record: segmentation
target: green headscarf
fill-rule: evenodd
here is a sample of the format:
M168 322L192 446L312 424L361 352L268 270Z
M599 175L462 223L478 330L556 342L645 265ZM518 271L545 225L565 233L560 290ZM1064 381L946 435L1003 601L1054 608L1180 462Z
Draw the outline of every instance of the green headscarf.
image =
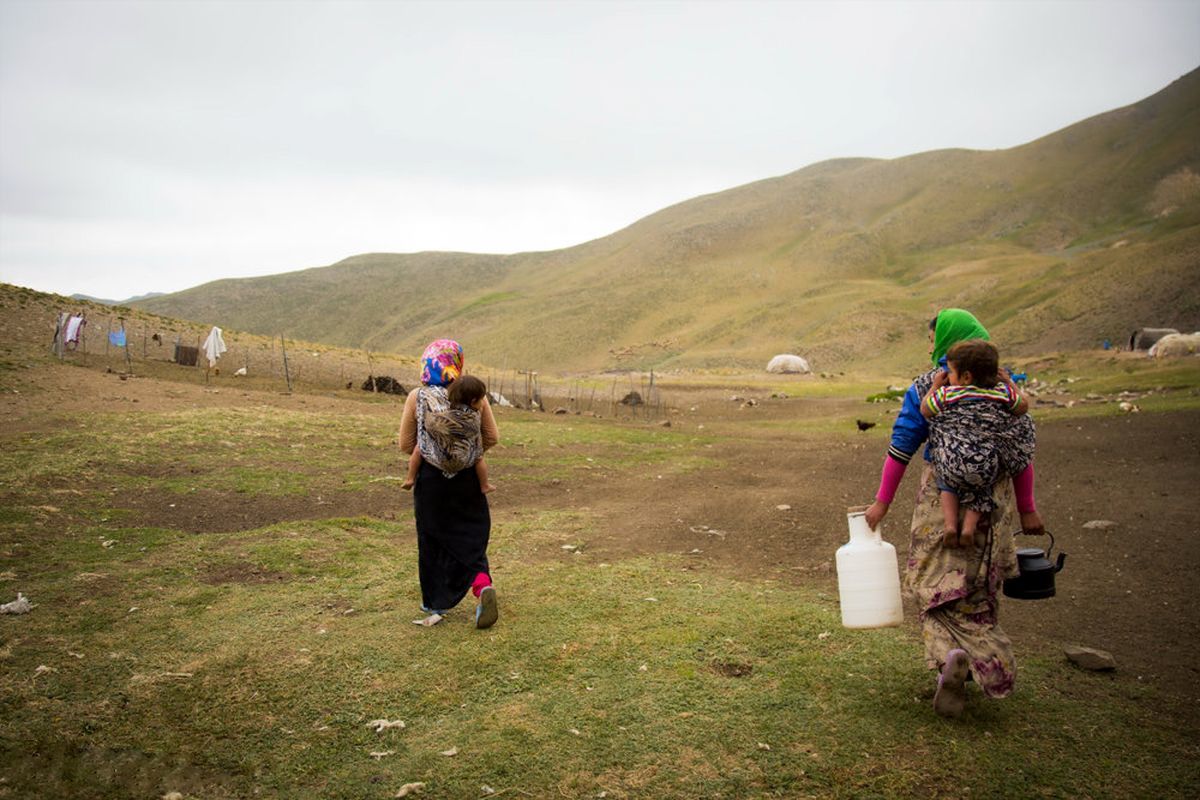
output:
M973 339L989 340L991 336L971 312L960 309L943 309L937 314L934 332L934 345L931 358L934 365L938 364L952 346L962 341Z

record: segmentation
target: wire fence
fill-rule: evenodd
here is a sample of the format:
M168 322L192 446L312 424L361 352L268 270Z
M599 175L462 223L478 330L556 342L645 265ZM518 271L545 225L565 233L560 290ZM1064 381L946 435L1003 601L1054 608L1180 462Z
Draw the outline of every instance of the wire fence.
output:
M85 314L59 313L52 348L59 359L126 375L280 392L361 391L402 397L419 384L420 366L416 358L390 353L325 346L280 336L270 337L222 329L225 351L211 363L203 347L213 327L185 322L90 312ZM624 372L574 378L550 377L532 369L480 367L466 370L486 381L493 406L540 413L584 415L650 422L666 418L669 406L654 372Z

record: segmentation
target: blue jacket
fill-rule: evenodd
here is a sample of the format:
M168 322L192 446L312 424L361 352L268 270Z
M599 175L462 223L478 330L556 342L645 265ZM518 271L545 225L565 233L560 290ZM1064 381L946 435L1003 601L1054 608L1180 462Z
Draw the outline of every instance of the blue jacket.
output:
M888 454L900 462L906 465L927 440L929 433L928 420L921 414L920 407L921 399L932 383L933 369L916 378L905 393L901 409L894 423ZM928 446L922 455L926 461L930 461L931 457ZM939 362L939 369L946 369L946 360L944 356Z

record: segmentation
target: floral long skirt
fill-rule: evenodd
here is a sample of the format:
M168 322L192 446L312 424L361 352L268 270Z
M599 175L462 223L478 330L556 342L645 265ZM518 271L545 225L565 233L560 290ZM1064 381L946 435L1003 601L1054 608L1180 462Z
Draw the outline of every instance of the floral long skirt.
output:
M1002 698L1013 691L1016 669L1011 641L998 624L998 596L1004 579L1018 574L1013 532L1020 529L1011 482L1006 478L992 487L996 508L990 516L981 519L974 547L948 547L942 542L943 515L932 469L927 465L923 471L911 529L912 538L905 573L905 588L918 602L927 665L932 669L940 669L950 649L961 648L968 653L972 675L987 697Z

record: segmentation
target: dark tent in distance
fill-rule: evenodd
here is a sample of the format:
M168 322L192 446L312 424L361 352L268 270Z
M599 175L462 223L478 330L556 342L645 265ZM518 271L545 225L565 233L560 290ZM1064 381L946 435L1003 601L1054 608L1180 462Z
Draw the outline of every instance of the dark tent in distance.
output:
M1132 351L1143 350L1149 350L1158 340L1167 335L1179 333L1176 329L1170 328L1141 328L1134 331L1131 335L1129 341L1129 348Z

